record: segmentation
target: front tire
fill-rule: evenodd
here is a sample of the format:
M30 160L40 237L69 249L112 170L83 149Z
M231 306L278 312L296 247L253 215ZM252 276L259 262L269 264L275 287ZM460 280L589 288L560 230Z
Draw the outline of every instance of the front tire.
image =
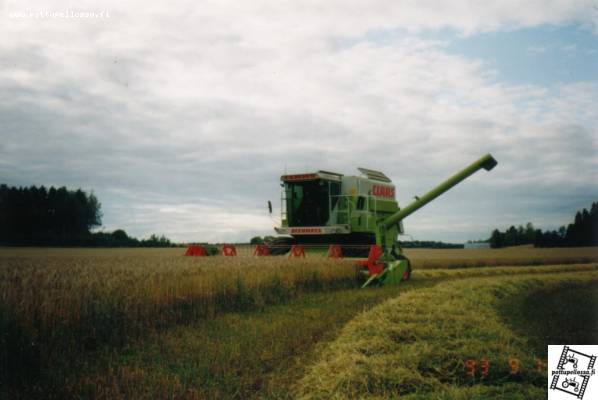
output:
M402 281L406 281L410 280L412 269L409 260L407 260L407 269L404 273L403 276Z
M396 258L398 260L405 260L407 263L407 268L403 275L402 279L400 280L405 281L406 281L410 280L412 269L411 264L409 259L401 254L399 255L397 255Z

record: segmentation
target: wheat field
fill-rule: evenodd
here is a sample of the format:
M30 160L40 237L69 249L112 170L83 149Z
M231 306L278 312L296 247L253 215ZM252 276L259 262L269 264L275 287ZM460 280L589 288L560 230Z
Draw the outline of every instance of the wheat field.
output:
M360 282L354 260L329 260L322 253L310 254L304 259L290 259L284 256L252 257L248 248L240 257L185 257L183 248L155 249L106 249L0 248L0 381L8 391L0 390L0 395L36 398L49 390L57 397L79 395L89 375L96 382L87 397L102 397L97 393L109 393L108 398L118 395L126 398L154 387L170 387L158 378L148 383L145 377L124 391L106 391L104 376L113 376L111 364L129 346L140 346L149 337L156 337L175 328L188 326L193 333L203 326L209 331L220 315L238 314L235 320L244 321L242 315L261 311L305 297L306 305L296 306L302 317L273 313L284 338L272 332L278 339L266 339L281 343L273 360L285 364L297 343L305 343L304 335L311 335L310 330L325 330L329 323L339 324L359 311L359 297L371 304L399 294L403 288L373 288L368 291L354 293ZM446 250L408 249L406 253L414 265L414 285L429 285L440 281L477 277L595 271L596 264L577 265L598 260L596 248L566 249L515 248L498 250ZM217 386L218 374L209 378L211 386L205 388L207 398L222 392L224 387L230 387L233 393L253 393L255 383L246 383L259 367L258 359L239 356L242 361L217 361L232 364L225 368L248 364L224 386ZM250 339L248 350L270 352L273 347L258 337ZM132 379L123 368L114 379L121 385ZM308 297L321 292L321 303L313 310ZM239 345L232 336L226 348L235 354ZM350 307L339 313L330 298ZM324 316L322 320L310 318L315 309ZM285 327L297 324L297 329L291 336ZM103 354L103 364L97 367L94 360ZM263 321L263 329L269 332L270 321ZM80 377L74 365L86 372ZM165 356L159 352L154 357L159 360ZM557 263L570 265L538 266ZM250 324L249 330L259 329ZM189 359L193 366L198 361Z
M535 248L529 245L497 249L405 249L404 253L411 260L413 268L461 268L485 266L501 266L558 264L587 263L598 261L598 247L554 248Z

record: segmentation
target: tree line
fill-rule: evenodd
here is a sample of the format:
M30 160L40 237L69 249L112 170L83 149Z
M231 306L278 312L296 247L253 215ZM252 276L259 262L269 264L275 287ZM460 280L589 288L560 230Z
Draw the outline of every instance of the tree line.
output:
M448 249L455 249L464 248L464 244L447 243L439 241L425 241L416 240L412 241L399 241L400 246L404 248L427 248Z
M576 213L574 221L566 226L561 226L558 230L544 231L534 228L533 224L529 222L524 226L512 226L503 232L497 229L493 231L489 240L491 247L496 248L520 245L531 244L537 247L565 247L594 246L598 246L598 201L591 204L590 210L584 209Z
M101 225L101 204L93 193L88 194L80 189L74 190L69 190L65 187L53 187L47 188L43 186L19 187L10 187L5 184L0 184L0 244L8 245L73 246L88 246L157 247L172 246L170 240L163 236L152 235L149 239L140 240L128 236L125 231L119 229L111 233L101 232L91 233L92 229Z
M178 245L171 242L166 236L153 234L147 239L139 239L129 236L123 229L118 229L112 232L96 232L91 234L89 243L85 245L91 246L104 247L174 247Z

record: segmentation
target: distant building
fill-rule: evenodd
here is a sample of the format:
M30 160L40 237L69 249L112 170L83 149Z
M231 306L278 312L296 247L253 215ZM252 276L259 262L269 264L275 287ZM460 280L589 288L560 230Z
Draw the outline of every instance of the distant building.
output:
M475 242L471 243L465 243L464 245L464 249L489 249L490 247L490 243L488 242Z

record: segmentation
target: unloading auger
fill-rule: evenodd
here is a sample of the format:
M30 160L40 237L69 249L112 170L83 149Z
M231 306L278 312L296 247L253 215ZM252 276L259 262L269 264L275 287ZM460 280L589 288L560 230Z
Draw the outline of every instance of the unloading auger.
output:
M420 197L415 196L415 201L386 218L378 222L376 233L376 244L381 247L382 255L373 263L379 267L372 269L370 259L370 264L367 272L369 277L362 287L368 286L371 282L376 281L386 284L398 283L405 278L409 278L411 270L409 260L403 256L401 247L396 239L393 228L399 224L407 217L464 180L481 169L489 171L497 165L497 162L489 153L459 172L447 179L443 182Z

